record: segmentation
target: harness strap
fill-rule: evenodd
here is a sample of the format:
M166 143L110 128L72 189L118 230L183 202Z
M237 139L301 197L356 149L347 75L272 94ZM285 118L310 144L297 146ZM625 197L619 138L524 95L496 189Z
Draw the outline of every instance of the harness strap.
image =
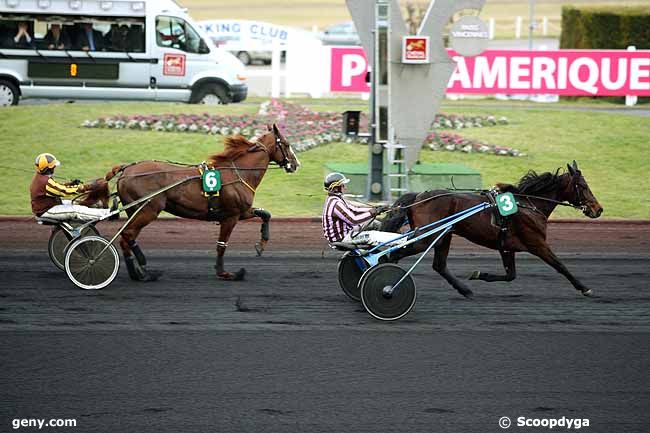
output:
M243 179L237 167L235 166L234 161L231 161L231 162L233 169L237 175L238 177L238 181L239 181L247 187L255 194L256 190L248 183ZM234 183L236 182L232 182L230 183Z
M499 229L499 232L497 240L497 247L499 251L505 251L505 243L507 239L508 231L508 224L509 218L502 216L498 210L495 198L499 191L492 189L485 194L493 210L493 217L496 224Z

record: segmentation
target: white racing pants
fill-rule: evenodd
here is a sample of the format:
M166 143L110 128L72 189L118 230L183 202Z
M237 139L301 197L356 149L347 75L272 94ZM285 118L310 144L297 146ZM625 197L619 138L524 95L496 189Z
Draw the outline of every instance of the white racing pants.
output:
M90 208L85 206L69 204L63 204L52 207L40 217L63 221L73 220L84 221L90 221L97 220L102 217L106 216L110 213L110 209L94 208Z
M395 239L401 236L401 233L396 233L373 230L358 232L356 230L352 230L343 238L342 242L360 245L369 245L376 246ZM395 242L387 245L392 245L400 241Z

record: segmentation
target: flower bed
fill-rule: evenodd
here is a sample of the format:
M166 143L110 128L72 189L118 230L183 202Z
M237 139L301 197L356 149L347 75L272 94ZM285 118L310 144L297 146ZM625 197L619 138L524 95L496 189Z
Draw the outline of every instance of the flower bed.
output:
M433 131L427 137L425 143L425 147L434 151L442 150L451 151L459 151L467 153L475 152L492 154L502 156L526 156L518 150L507 147L493 145L480 141L468 139L456 134L444 131L440 132Z
M477 128L508 124L508 119L503 116L497 119L495 116L465 116L454 114L449 115L442 113L436 116L432 125L432 129L452 129Z
M217 115L206 113L196 115L180 114L118 116L83 121L82 126L89 128L130 129L148 131L173 132L187 132L220 135L229 135L240 134L249 139L264 134L268 124L277 123L294 149L298 152L304 151L320 145L332 142L353 142L368 143L365 138L352 138L342 134L342 114L334 112L315 112L301 105L277 99L272 99L261 104L256 115L245 114L237 116ZM473 142L456 135L444 132L438 133L434 131L426 139L428 149L470 152L474 151L504 155L519 155L518 150L494 146L480 142ZM433 129L480 127L508 123L506 118L497 119L493 116L463 116L439 114L432 125ZM360 124L368 125L364 117Z

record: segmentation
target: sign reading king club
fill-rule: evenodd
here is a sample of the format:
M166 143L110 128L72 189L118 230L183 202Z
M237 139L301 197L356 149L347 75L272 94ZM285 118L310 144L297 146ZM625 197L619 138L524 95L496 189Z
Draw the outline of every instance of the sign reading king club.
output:
M571 96L623 96L627 95L650 96L650 51L598 50L570 50L540 51L492 50L475 57L462 57L449 49L449 54L457 62L457 66L448 84L447 91L451 93L482 94L504 93L511 94L553 94ZM330 92L369 92L369 87L365 80L368 64L362 47L331 47Z

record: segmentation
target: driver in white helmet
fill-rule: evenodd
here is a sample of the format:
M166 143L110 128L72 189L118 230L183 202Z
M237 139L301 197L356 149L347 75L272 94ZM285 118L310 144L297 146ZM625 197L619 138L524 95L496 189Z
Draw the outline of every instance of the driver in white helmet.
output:
M377 245L392 240L401 235L398 233L383 232L375 230L380 225L377 221L369 222L389 208L385 206L367 207L354 205L344 199L346 185L350 180L340 173L333 172L327 175L324 181L324 187L328 194L324 206L322 218L322 225L324 236L330 244L340 242L361 245Z
M31 205L33 213L39 217L64 221L70 220L89 221L96 220L109 214L109 209L92 208L63 202L62 198L74 196L86 191L91 187L77 182L63 183L58 182L52 177L55 169L61 164L51 153L44 153L37 156L35 160L36 173L30 185Z

